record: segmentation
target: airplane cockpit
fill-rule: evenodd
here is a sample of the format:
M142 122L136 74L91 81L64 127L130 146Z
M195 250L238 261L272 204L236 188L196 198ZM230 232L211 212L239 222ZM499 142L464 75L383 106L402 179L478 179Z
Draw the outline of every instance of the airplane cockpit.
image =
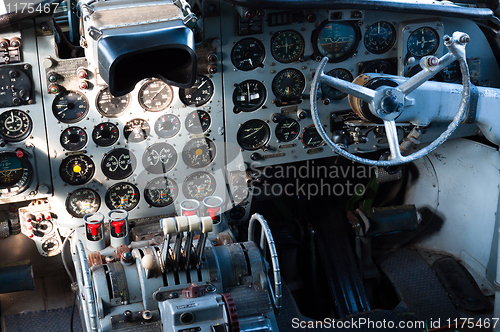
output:
M206 332L323 331L500 331L500 113L500 9L498 0L433 1L429 0L255 0L46 0L36 3L6 0L0 6L0 324L2 331L81 331L85 332L132 331Z

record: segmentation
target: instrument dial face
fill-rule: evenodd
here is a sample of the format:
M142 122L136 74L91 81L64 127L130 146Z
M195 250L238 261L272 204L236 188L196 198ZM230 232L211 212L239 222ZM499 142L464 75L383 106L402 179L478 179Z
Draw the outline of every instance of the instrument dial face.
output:
M147 148L142 157L142 163L145 169L149 172L155 174L164 174L169 171L173 168L177 161L177 154L174 147L167 143L162 142L154 144Z
M132 152L124 148L120 148L109 151L103 158L101 164L101 169L104 175L110 179L116 180L120 180L124 179L128 177L133 173L135 169L137 164L136 159Z
M321 84L321 88L322 90L323 96L331 100L340 100L348 96L347 94L332 87L326 84ZM327 73L327 75L341 79L347 81L352 82L353 76L350 71L342 68L335 68Z
M34 223L32 223L34 236L35 235L36 236L42 237L50 233L53 229L53 225L51 221L47 220L42 220L42 221Z
M57 251L59 248L59 241L55 238L51 238L43 240L41 247L43 251L47 254Z
M439 35L437 31L432 28L428 27L421 27L412 32L408 38L407 45L408 50L413 56L420 57L433 54L436 52L439 46Z
M293 68L289 68L281 71L277 74L273 80L272 85L272 89L275 96L282 101L286 101L295 99L300 98L301 94L304 89L305 85L305 78L303 74L298 70Z
M98 93L96 101L96 105L98 112L102 115L106 117L113 118L118 117L124 114L129 107L131 98L130 94L118 97L113 96L109 91L108 86Z
M52 105L52 110L55 117L60 121L64 123L75 123L84 119L87 114L89 110L89 104L86 97L82 94L78 92L72 91L65 91L58 94L55 98Z
M182 152L182 156L183 160L188 167L196 168L200 168L208 166L213 160L215 158L216 150L215 144L208 138L196 138L189 141L185 146Z
M460 66L458 61L454 61L449 65L441 70L441 71L438 75L443 81L448 83L452 83L460 79L461 75Z
M84 129L76 126L72 126L64 129L60 136L60 143L63 148L69 151L76 151L84 148L87 143L88 138L87 134Z
M288 118L285 118L277 124L275 131L276 138L281 142L289 142L295 139L299 134L300 129L300 125L296 120Z
M158 177L148 182L144 190L144 197L148 204L154 207L164 207L169 205L173 203L176 198L178 194L178 187L176 183L172 180L168 178L164 177Z
M173 92L171 87L160 79L152 79L143 84L139 91L139 103L144 109L148 111L157 112L162 110L169 106L173 99Z
M210 174L206 172L196 172L189 175L185 180L183 184L183 192L185 197L189 199L195 199L201 201L205 198L214 194L216 187L216 181L214 177Z
M265 145L268 141L270 137L270 130L268 126L264 121L257 119L253 119L244 123L239 129L237 135L237 139L240 146L245 149L250 151L259 149Z
M202 110L198 110L190 113L186 116L185 123L186 130L193 134L200 134L208 130L211 124L211 118L208 112Z
M381 21L375 23L368 27L364 35L364 44L366 49L370 52L376 54L381 54L386 52L390 50L393 46L396 40L396 31L393 25L388 22Z
M99 194L95 191L91 189L85 188L79 188L69 194L66 200L65 204L67 212L71 215L76 218L83 218L86 214L91 213L97 212L100 208L101 200Z
M106 147L113 145L118 140L119 136L119 131L118 127L114 124L109 122L104 122L94 127L92 134L92 138L95 144L99 146Z
M150 127L147 121L143 119L137 118L128 121L124 127L123 133L125 138L130 142L141 142L145 140L150 134Z
M66 158L62 161L59 169L59 173L63 181L71 185L79 185L84 184L91 180L95 172L95 166L91 158L85 155L74 155Z
M233 102L235 106L235 110L238 111L249 112L254 111L261 107L265 101L266 97L266 89L263 83L259 81L255 80L247 80L237 85L233 93Z
M198 75L194 84L191 88L179 90L179 96L181 100L185 105L189 106L193 106L197 107L205 104L209 102L214 92L214 86L211 80L207 77L202 75Z
M4 137L7 141L12 142L17 142L21 141L27 137L32 131L33 125L31 118L25 113L19 110L11 109L13 110L6 111L0 114L0 136Z
M166 138L170 138L175 136L180 130L180 121L178 117L172 114L166 114L159 117L156 121L154 127L156 133L159 137Z
M271 52L274 58L278 61L282 63L290 63L299 60L303 53L304 52L305 44L304 40L301 34L294 30L287 30L283 31L280 31L274 34L271 39Z
M245 38L236 43L231 52L231 60L234 66L238 69L243 71L247 71L252 70L262 65L265 57L265 48L263 44L258 39L254 38Z
M126 182L121 182L115 184L109 188L105 195L105 203L107 207L111 210L116 209L122 209L128 211L134 209L138 204L140 200L140 192L138 188L134 185L130 183Z
M305 147L312 148L317 147L323 144L323 140L322 138L317 131L315 127L315 125L310 125L304 129L301 139Z
M15 152L0 152L0 197L14 195L23 191L30 185L33 173L31 164L25 157L19 158Z
M323 57L328 57L330 62L341 62L352 56L356 50L360 39L360 35L358 27L354 23L346 21L334 22L324 21L313 34L313 46L315 53Z

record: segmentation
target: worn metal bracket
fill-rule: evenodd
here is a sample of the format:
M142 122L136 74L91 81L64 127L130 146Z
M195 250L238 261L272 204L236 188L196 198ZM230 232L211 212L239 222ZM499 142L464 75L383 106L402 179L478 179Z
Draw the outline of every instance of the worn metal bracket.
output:
M470 124L475 123L476 119L478 101L479 97L479 92L477 87L471 83L470 84L470 94L468 107L463 121L460 123L465 124Z

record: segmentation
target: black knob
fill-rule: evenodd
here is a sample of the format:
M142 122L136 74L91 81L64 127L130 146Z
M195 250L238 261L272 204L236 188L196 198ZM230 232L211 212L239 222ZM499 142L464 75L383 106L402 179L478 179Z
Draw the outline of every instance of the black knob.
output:
M217 66L212 64L211 64L207 66L207 70L209 74L213 74L217 73Z
M29 95L29 91L26 89L21 89L19 92L19 94L20 98L24 100L28 100L30 99Z
M212 63L217 62L217 55L212 53L213 54L209 54L208 57L208 61Z
M6 146L6 143L4 139L2 138L0 138L0 147L2 147L2 148Z
M323 100L322 100L324 105L329 105L330 103L330 99L328 98L323 98Z
M16 106L21 104L21 102L20 98L16 97L15 96L12 100L12 104Z
M256 161L260 160L261 159L261 155L260 154L255 152L256 153L252 153L250 157L251 160Z
M271 119L274 123L277 123L281 121L281 115L277 113L273 113L275 114L272 114Z
M14 78L18 77L18 72L15 70L10 70L9 72L9 76L12 78Z
M298 110L297 113L297 115L298 119L302 120L306 118L307 117L307 113L306 111L301 109L302 110Z
M127 310L123 312L123 317L125 322L129 322L132 321L133 314L132 313L130 310Z

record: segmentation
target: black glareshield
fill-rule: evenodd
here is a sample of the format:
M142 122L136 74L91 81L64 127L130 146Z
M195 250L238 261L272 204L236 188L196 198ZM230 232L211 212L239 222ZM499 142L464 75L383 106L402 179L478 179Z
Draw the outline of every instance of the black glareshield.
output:
M121 96L133 90L137 82L147 77L157 77L169 84L184 88L190 88L195 82L197 71L197 58L194 48L194 36L192 31L183 25L173 27L162 27L158 29L146 29L142 31L125 32L121 29L115 29L120 31L109 31L111 34L104 34L98 42L98 51L97 49L99 71L100 75L109 86L110 93L115 96Z

